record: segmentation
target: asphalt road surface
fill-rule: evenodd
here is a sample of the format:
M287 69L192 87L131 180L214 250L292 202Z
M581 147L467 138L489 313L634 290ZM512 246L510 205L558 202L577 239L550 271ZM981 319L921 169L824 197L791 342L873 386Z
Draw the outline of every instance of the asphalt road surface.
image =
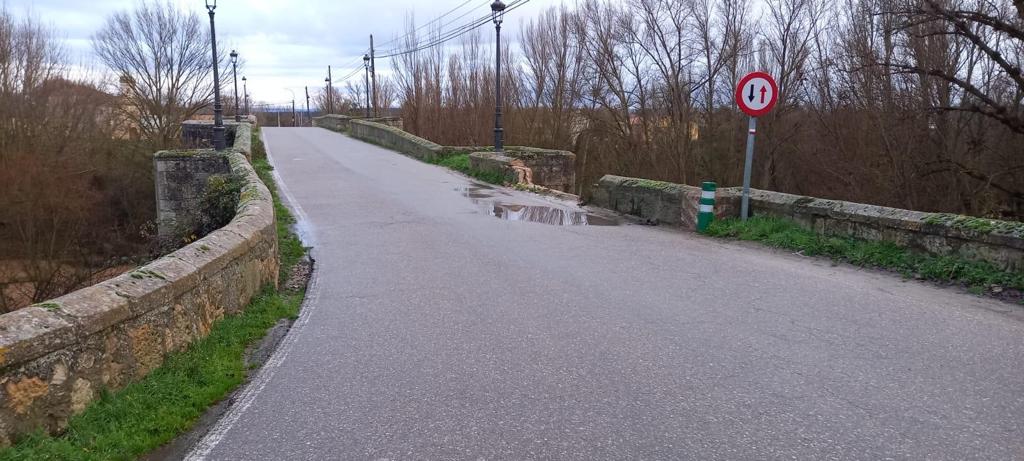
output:
M320 128L263 128L271 156L318 265L302 316L274 356L213 430L192 450L191 459L231 460L376 459L1024 459L1024 320L1018 307L883 274L668 229L622 223L617 226L550 225L516 218L580 224L573 206L525 193L475 188L467 178ZM608 224L592 215L587 222Z

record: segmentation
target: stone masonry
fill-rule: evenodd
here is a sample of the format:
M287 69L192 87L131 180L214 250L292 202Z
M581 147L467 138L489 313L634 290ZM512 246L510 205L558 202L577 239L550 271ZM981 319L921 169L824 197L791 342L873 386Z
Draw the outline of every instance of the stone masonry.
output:
M230 174L230 167L226 156L211 150L180 150L159 152L154 156L155 176L157 199L157 214L158 236L162 244L170 244L180 239L182 231L190 229L197 219L202 198L206 192L210 176Z
M1024 224L969 217L929 213L752 189L750 203L753 214L782 217L822 234L892 242L898 245L937 255L956 255L969 259L988 262L1004 270L1024 270ZM643 179L606 175L595 186L591 203L596 206L667 224L691 229L695 227L698 202L701 190L697 187ZM740 217L741 188L718 188L715 209L716 218Z
M105 389L115 390L141 378L160 365L167 354L179 350L208 334L212 325L224 315L239 312L266 284L276 285L279 266L273 204L269 191L247 161L248 139L240 139L225 155L233 173L245 179L235 217L228 225L195 242L131 272L35 306L0 315L0 444L11 444L16 437L40 429L56 434L65 428L70 417L84 410Z
M203 120L190 120L182 123L181 138L184 147L191 149L202 148L213 148L213 121ZM233 146L236 138L236 130L240 124L236 122L224 120L226 146Z

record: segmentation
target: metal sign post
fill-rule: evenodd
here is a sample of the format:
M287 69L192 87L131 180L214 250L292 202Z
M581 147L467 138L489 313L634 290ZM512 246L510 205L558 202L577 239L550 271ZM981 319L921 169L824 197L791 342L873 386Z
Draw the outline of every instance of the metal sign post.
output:
M749 198L752 172L754 148L757 121L757 117L749 117L748 131L744 169L743 184L741 204L741 217L744 221L748 219L749 215Z
M778 99L778 88L776 82L769 74L762 72L752 72L741 79L737 87L735 95L736 101L741 110L750 116L748 128L748 132L744 170L743 186L741 202L741 220L746 221L750 215L749 208L749 201L755 139L757 123L757 118L768 113L774 106Z

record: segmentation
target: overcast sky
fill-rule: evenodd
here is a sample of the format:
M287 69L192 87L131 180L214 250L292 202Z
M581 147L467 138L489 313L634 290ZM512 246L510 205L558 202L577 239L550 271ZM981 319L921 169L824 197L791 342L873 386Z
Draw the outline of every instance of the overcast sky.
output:
M374 33L377 43L386 42L401 34L406 16L414 13L417 24L423 24L461 5L467 4L441 20L445 22L467 13L457 24L488 14L490 0L325 0L219 0L216 14L218 40L229 49L236 48L247 64L244 72L249 81L249 91L255 100L278 102L291 101L290 87L301 100L303 86L317 87L324 84L327 64L332 65L334 78L350 73L353 65L362 66L361 57L368 46L369 34ZM56 29L66 41L73 61L86 66L96 67L89 39L111 13L132 8L137 0L0 0L16 15L31 14ZM506 16L507 31L515 34L522 19L536 17L541 10L564 3L573 4L575 0L530 0L526 4ZM204 0L172 0L181 7L200 13L207 20ZM389 62L377 63L380 71L390 67Z

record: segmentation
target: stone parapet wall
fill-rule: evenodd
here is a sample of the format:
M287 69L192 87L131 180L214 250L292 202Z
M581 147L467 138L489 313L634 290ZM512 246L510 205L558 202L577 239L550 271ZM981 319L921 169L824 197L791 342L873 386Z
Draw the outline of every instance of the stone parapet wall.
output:
M361 120L373 122L403 130L403 120L399 117L388 117L368 118L354 117L336 114L328 114L323 116L313 118L313 126L325 128L336 132L349 133L351 126L350 124L352 120Z
M105 389L116 390L145 376L162 363L166 354L183 349L192 342L207 335L213 323L225 315L241 311L264 286L277 283L279 263L273 205L269 190L258 178L239 145L225 153L232 172L245 180L235 218L228 225L189 245L126 274L43 303L0 316L0 444L10 444L14 438L41 428L55 434L63 429L72 415L80 412Z
M338 132L349 132L349 124L352 118L344 115L330 114L318 117L313 117L312 122L314 126L323 128Z
M340 115L328 115L314 118L314 125L335 131L347 133L352 137L391 149L419 159L429 161L457 154L471 153L470 162L478 170L506 172L518 182L542 187L557 192L572 193L575 187L575 154L571 152L522 146L507 146L501 156L502 160L486 155L494 149L486 146L442 146L402 130L401 118L391 117L372 119L361 119Z
M759 190L753 189L751 193L751 208L755 214L788 218L821 234L853 237L867 240L886 241L938 255L956 255L969 259L989 262L1002 269L1024 271L1024 223L1002 221L945 214L938 214ZM738 203L741 192L740 188L732 188L727 191Z
M524 146L505 146L503 156L518 160L521 165L529 169L530 184L543 187L552 191L572 193L575 187L575 154L569 151L555 150ZM493 152L493 146L446 146L445 149L449 152L472 152L476 153Z
M226 156L212 150L188 150L162 151L154 154L154 165L157 200L157 229L161 247L171 246L187 231L193 228L200 211L201 202L207 191L210 177L229 174L232 170Z
M445 148L437 144L404 131L396 127L365 120L351 120L349 133L352 137L400 152L422 160L433 160L442 156L447 152Z
M529 172L520 160L493 152L474 152L469 155L470 166L473 170L490 173L496 173L503 176L508 180L514 180L518 183L527 183L530 181Z
M594 188L591 204L595 206L642 218L653 223L691 228L695 228L701 188L666 182L609 175L605 175ZM726 200L720 201L715 211L717 217L724 217L739 214L737 206Z
M202 148L213 148L213 130L214 122L211 120L189 120L182 123L181 132L181 140L184 147L189 149ZM237 138L236 133L238 126L244 124L226 120L224 121L226 146L232 146Z
M790 219L821 234L889 242L937 255L955 255L974 260L985 261L1005 270L1024 270L1024 223L1020 223L915 211L752 189L750 203L753 215L774 216ZM597 206L670 225L694 229L701 188L644 179L605 175L595 187L591 204ZM718 188L714 215L719 218L740 216L741 188Z
M575 156L572 152L519 146L512 146L505 149L506 155L519 160L531 171L531 184L538 185L552 190L571 193L575 187Z

